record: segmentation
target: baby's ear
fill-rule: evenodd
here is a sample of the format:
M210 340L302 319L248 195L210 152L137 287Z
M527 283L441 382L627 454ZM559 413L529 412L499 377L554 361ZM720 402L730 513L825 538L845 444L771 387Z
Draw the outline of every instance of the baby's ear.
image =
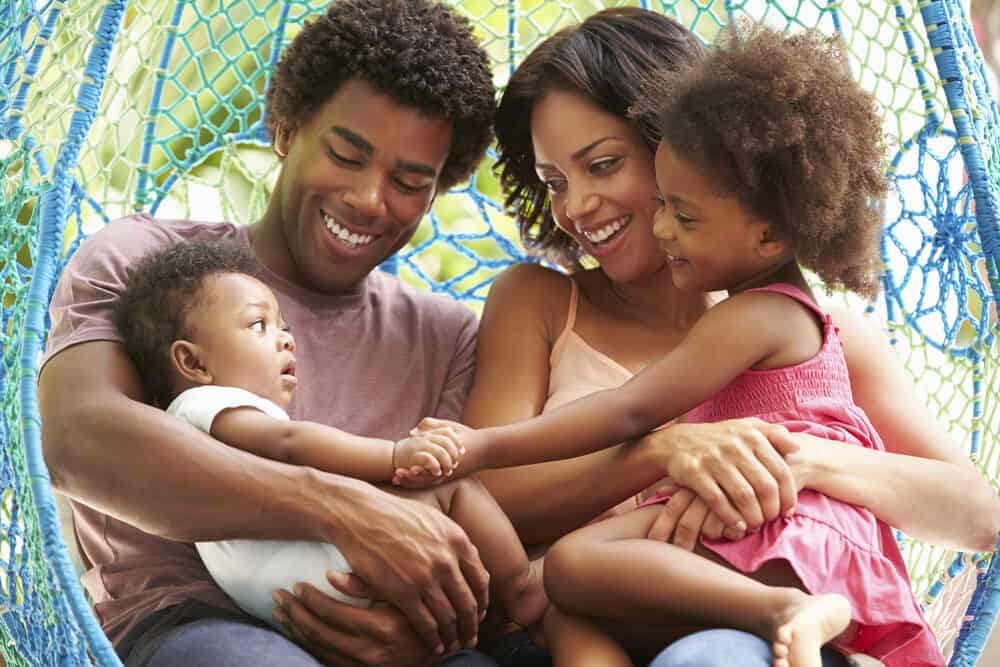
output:
M187 340L177 340L172 343L170 349L170 357L173 370L185 379L200 385L212 384L213 379L206 366L202 357L203 352L199 346Z
M760 226L757 232L757 252L762 258L771 259L786 254L789 250L789 244L772 230L771 226L766 223L756 223Z

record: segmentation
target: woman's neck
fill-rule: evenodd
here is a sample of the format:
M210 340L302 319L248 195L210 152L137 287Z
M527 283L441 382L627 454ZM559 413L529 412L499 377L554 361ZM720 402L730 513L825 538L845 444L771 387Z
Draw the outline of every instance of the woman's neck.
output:
M603 274L609 294L618 306L636 320L658 329L665 327L687 329L705 312L709 303L709 296L703 293L681 290L674 285L669 269L665 267L658 271L639 280L626 283L615 282Z

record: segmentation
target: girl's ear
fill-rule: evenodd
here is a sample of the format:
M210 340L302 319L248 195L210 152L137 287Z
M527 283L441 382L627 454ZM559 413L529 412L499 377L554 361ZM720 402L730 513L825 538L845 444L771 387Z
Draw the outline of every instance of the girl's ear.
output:
M785 240L784 240L774 233L769 225L765 223L758 223L760 226L757 236L757 252L762 258L769 259L786 254L789 248Z
M187 340L177 340L172 343L170 349L170 358L174 371L186 380L201 385L212 384L213 378L206 366L202 357L202 349L197 345Z

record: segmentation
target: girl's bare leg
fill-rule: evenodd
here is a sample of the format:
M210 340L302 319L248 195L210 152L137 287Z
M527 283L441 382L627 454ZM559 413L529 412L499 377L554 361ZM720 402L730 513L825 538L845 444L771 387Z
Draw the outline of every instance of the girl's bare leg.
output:
M491 599L496 601L511 620L524 628L540 622L548 604L543 585L542 560L530 561L510 521L485 487L475 478L465 478L427 489L410 491L394 487L382 487L391 493L437 506L463 528L477 549L490 578Z
M695 554L645 537L661 508L648 507L583 528L558 541L546 556L545 584L550 597L561 609L584 616L607 616L612 609L615 622L647 625L656 618L666 626L702 624L743 629L775 642L776 667L819 667L821 647L842 632L851 620L848 602L839 595L812 596L801 590L801 584L787 564L776 560L750 576L734 571L713 553L699 546Z
M634 667L630 658L619 643L597 625L586 619L563 612L551 605L545 613L544 623L545 639L552 654L555 667Z

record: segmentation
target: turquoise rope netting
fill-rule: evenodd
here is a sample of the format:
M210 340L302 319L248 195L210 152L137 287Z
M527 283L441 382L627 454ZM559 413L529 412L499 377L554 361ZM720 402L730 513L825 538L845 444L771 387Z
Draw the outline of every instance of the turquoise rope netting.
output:
M248 222L262 211L276 165L262 127L260 101L277 54L306 18L324 10L327 0L63 1L1 0L0 5L0 215L2 310L0 383L3 411L0 427L0 651L8 665L119 664L91 614L64 543L40 449L36 396L37 363L47 328L46 307L59 272L80 241L108 220L132 211ZM898 351L929 404L996 486L1000 477L997 295L1000 291L1000 259L998 115L965 10L959 2L848 2L680 0L649 5L677 17L709 43L727 21L747 17L790 29L815 26L844 34L858 79L877 95L885 111L885 130L898 141L890 158L896 189L885 205L885 296L867 307L888 321ZM442 198L412 244L385 268L427 288L447 292L479 308L494 274L512 262L524 260L511 223L500 211L497 183L486 163L471 182ZM901 537L915 589L954 665L974 665L1000 605L1000 576L986 555L955 553ZM498 86L541 37L600 8L599 3L543 0L469 0L461 4L493 56Z

